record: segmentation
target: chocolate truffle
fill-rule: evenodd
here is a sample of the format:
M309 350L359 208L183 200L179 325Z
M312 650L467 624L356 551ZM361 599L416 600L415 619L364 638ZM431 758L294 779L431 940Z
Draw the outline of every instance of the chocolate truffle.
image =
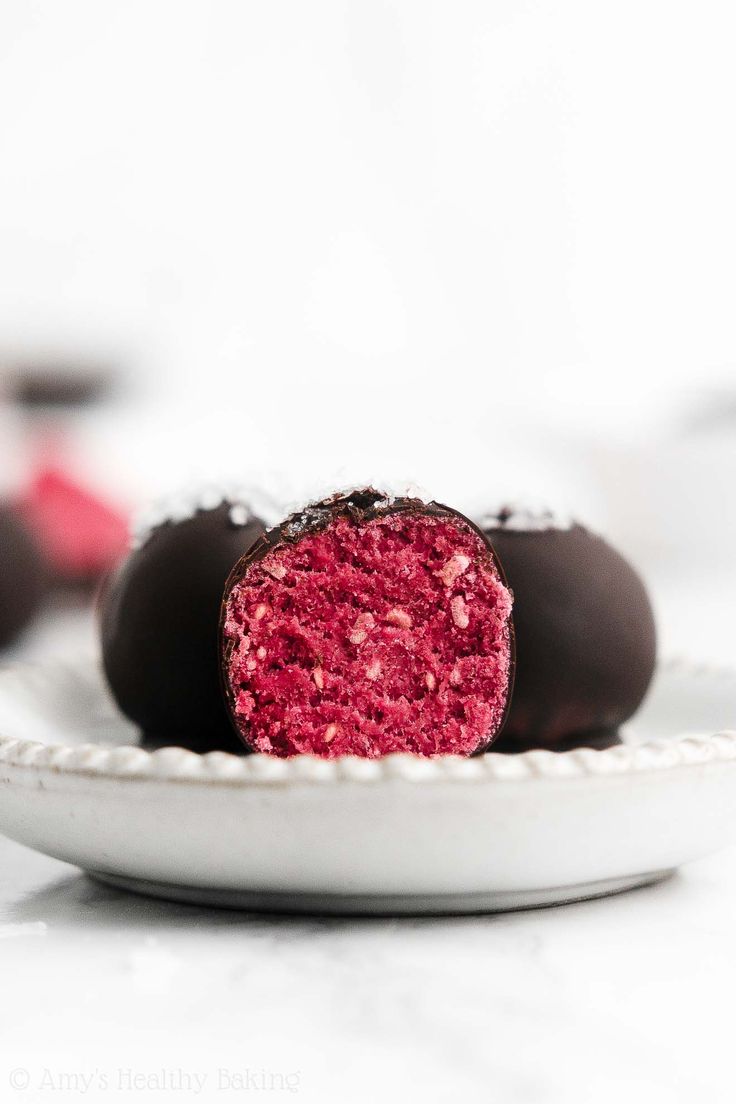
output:
M196 751L243 751L242 745L234 736L223 702L218 663L218 623L224 585L234 564L266 528L245 503L216 496L172 505L170 518L157 513L139 529L131 553L104 590L99 607L103 665L110 688L121 710L142 729L144 742L152 746L177 745Z
M27 625L39 606L46 589L46 566L37 544L21 520L16 509L3 503L0 507L0 649L10 645Z
M506 751L537 747L561 750L583 745L601 748L619 742L616 729L636 712L650 684L655 664L655 627L651 604L644 584L632 566L609 543L580 525L545 513L532 514L506 509L482 519L482 527L494 545L513 593L517 657L514 691L503 737L493 750Z
M513 670L511 597L489 541L467 518L444 505L388 496L369 489L336 496L307 508L260 538L235 567L225 590L222 620L223 676L234 726L251 749L284 757L304 752L330 759L347 754L371 758L394 752L471 754L488 745L500 730L506 713Z

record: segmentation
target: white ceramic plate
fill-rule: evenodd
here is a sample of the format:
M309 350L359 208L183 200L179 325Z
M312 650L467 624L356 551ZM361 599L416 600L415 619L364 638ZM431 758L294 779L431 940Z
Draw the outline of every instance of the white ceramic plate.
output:
M352 913L440 912L498 910L576 900L651 882L736 838L736 732L716 732L736 719L736 674L673 664L661 669L649 698L622 747L601 751L546 752L428 760L401 755L374 761L346 758L332 763L306 757L285 761L257 755L241 758L216 753L201 757L177 748L149 753L130 745L136 734L118 715L104 690L96 663L92 659L0 671L0 831L31 847L79 866L98 878L142 892L187 901L263 909Z

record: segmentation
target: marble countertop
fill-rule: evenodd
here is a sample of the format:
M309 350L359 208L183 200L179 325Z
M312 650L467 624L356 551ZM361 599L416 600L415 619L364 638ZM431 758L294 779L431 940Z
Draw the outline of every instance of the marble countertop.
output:
M625 1099L658 1103L732 1100L730 985L736 965L736 848L688 867L666 883L607 899L544 910L494 916L408 919L289 918L202 909L147 900L98 885L72 868L0 839L0 1099L9 1101L166 1099L170 1100L297 1099L320 1102L393 1100L605 1103Z

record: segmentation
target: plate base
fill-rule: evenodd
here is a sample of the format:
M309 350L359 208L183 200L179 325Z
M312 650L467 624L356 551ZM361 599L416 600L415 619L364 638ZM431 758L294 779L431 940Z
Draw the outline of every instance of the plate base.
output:
M96 871L87 871L90 877L109 885L138 894L182 903L269 913L325 915L367 915L380 916L491 913L546 907L597 898L656 883L673 875L675 870L669 869L637 875L546 889L433 895L355 894L300 892L282 892L213 888L170 884Z

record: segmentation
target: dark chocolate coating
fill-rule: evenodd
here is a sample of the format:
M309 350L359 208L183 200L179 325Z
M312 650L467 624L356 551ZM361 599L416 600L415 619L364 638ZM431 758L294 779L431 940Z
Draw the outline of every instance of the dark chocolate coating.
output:
M624 742L618 729L585 732L558 739L553 746L546 749L556 752L562 752L585 748L596 750L604 750L612 747L621 746ZM526 751L539 749L541 745L538 739L531 737L527 739L522 739L514 736L505 730L494 743L492 751L502 754L518 754Z
M10 645L30 621L40 604L46 590L47 578L47 569L37 544L12 507L0 504L0 648Z
M615 730L637 710L650 684L655 664L656 634L652 608L645 586L633 567L605 541L577 524L569 528L520 531L487 523L483 526L502 561L514 598L513 613L516 635L517 662L514 692L500 750L520 750L537 747L559 750L573 746L605 746L605 740L616 741Z
M357 524L363 524L377 518L394 514L409 513L457 519L466 525L481 538L488 551L488 556L503 584L508 583L503 567L487 534L470 519L455 509L442 504L409 497L390 497L372 487L336 494L292 514L285 521L265 532L251 545L234 566L225 586L222 602L220 620L221 673L222 685L233 729L243 740L235 715L233 692L226 675L229 658L233 645L225 636L225 624L228 596L233 587L243 578L252 564L263 559L279 545L296 543L303 537L321 531L342 515L346 515ZM504 728L510 705L515 671L515 646L514 625L511 618L508 623L510 655L509 677L506 712L496 732L490 735L488 743L492 742Z
M200 511L190 519L158 526L140 548L133 551L101 595L100 624L103 663L108 682L120 709L141 728L147 746L178 745L200 752L220 750L243 753L242 743L234 738L222 697L218 664L218 622L224 584L235 562L265 529L261 520L253 518L244 526L234 525L229 519L230 504L223 504L214 510Z

